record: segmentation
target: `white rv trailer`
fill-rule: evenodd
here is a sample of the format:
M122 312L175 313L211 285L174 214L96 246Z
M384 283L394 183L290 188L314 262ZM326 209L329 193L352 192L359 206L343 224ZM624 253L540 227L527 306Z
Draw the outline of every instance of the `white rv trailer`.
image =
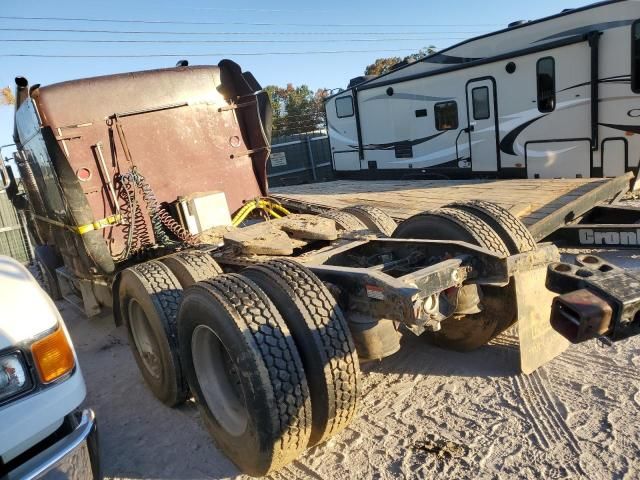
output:
M616 176L638 168L640 153L640 0L613 0L569 10L539 20L513 23L506 29L468 40L417 61L355 85L328 98L325 104L334 170L339 177L394 178L429 176L455 178L475 177L566 178Z

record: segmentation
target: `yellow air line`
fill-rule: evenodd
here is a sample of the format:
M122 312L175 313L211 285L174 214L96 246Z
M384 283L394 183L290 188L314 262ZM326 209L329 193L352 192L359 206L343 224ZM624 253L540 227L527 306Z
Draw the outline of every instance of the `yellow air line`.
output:
M278 203L268 198L258 198L246 203L235 215L232 220L232 225L236 227L240 225L247 217L252 212L256 209L259 209L267 213L270 217L278 219L290 214L288 210Z

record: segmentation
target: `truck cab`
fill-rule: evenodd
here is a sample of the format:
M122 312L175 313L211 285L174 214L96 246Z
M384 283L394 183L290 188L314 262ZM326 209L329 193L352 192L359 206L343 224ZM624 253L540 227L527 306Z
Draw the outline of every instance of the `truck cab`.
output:
M0 256L0 405L0 478L12 479L37 478L100 478L95 415L90 409L78 409L86 397L86 387L73 345L66 327L55 305L24 266L10 257Z

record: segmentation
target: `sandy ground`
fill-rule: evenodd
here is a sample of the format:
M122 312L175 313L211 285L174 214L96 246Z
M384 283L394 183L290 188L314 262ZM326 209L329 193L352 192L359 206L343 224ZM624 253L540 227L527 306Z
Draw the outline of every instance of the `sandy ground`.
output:
M462 354L437 349L410 335L405 337L399 354L363 368L363 393L358 417L348 429L325 444L312 449L273 478L347 479L428 478L605 478L640 478L640 379L640 336L606 347L596 341L573 347L530 376L519 375L517 340L511 330L477 352ZM104 473L108 478L163 479L240 478L237 469L217 450L201 424L196 407L191 403L173 410L161 405L145 387L131 354L124 328L115 328L109 315L88 320L67 304L59 304L72 333L88 387L86 404L94 408L98 416ZM612 254L612 261L630 266L640 265L639 252Z

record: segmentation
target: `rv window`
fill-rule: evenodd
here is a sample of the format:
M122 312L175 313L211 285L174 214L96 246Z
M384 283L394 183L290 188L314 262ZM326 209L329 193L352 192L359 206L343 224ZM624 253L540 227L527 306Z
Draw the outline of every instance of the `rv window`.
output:
M473 116L474 120L481 120L490 118L489 91L488 87L483 87L472 88L472 94Z
M354 113L353 102L351 96L341 97L336 99L335 103L337 116L338 118L351 117Z
M552 112L555 108L555 60L551 57L545 57L538 60L536 69L537 73L537 98L538 110L541 112Z
M640 20L636 20L632 25L631 63L631 88L634 93L640 93Z
M458 129L458 112L457 103L454 101L448 101L435 104L434 109L435 124L437 131Z

